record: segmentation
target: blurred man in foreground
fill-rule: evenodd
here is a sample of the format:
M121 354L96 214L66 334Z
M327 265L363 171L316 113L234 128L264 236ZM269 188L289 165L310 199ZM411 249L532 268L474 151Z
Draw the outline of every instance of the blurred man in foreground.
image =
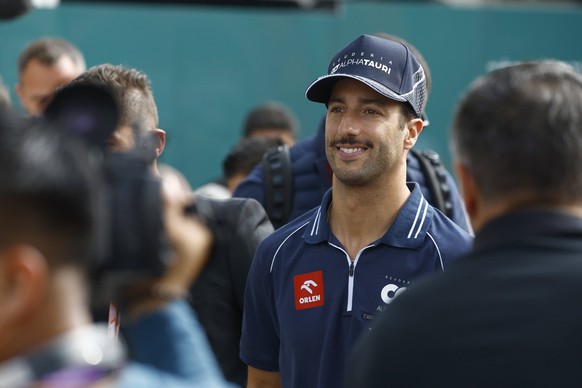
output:
M80 387L90 386L149 387L220 387L227 386L213 358L206 339L187 305L178 296L163 292L167 279L165 274L151 280L141 294L128 293L123 302L126 320L125 332L131 359L122 342L115 340L105 326L93 324L89 304L90 292L101 292L89 288L101 224L103 191L100 171L85 144L76 137L40 123L31 126L18 123L5 111L0 111L0 271L0 331L0 386L18 387L39 386ZM167 236L174 250L173 260L166 273L182 271L186 283L192 275L193 262L207 255L212 239L208 233L184 213L185 200L170 187L166 187L165 195ZM159 362L159 352L164 353L165 361Z
M519 64L498 70L476 80L462 100L452 128L452 137L458 174L466 206L476 234L474 251L443 273L419 283L394 301L354 352L349 369L349 387L403 386L412 387L440 386L457 387L514 387L581 386L582 324L582 169L582 76L564 62L542 61Z

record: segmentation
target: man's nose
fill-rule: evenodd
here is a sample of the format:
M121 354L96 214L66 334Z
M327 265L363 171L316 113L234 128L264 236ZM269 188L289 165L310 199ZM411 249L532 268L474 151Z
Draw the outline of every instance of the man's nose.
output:
M338 135L343 136L357 136L360 132L360 124L358 119L352 114L347 113L343 115L338 127Z

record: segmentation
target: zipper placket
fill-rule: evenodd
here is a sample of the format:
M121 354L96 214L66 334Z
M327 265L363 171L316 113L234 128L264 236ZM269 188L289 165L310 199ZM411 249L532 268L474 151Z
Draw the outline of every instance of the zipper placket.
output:
M344 253L347 260L349 266L348 283L348 295L347 302L346 311L351 312L352 310L353 297L354 285L354 280L355 268L362 253L367 249L376 245L374 244L368 245L360 250L353 261L351 261L349 254L341 247L329 242L329 245L339 250Z

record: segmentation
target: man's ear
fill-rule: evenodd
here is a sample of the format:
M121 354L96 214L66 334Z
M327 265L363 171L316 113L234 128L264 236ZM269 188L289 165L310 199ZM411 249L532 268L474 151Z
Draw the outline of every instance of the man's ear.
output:
M14 86L14 89L18 97L22 100L23 91L22 90L22 85L20 83L16 83Z
M409 151L416 143L421 132L423 128L423 121L419 118L411 120L407 123L407 131L406 136L404 142L404 148Z
M158 142L158 143L155 148L156 155L156 159L160 157L165 147L166 141L166 134L164 130L157 128L153 130L153 131L155 135Z
M466 166L458 162L453 165L458 179L461 193L467 213L472 223L479 218L481 209L478 192L473 175L469 171Z
M24 322L31 317L43 302L49 277L49 270L44 256L33 247L25 245L16 245L5 249L0 254L0 296L1 314L0 321L8 320L13 323Z

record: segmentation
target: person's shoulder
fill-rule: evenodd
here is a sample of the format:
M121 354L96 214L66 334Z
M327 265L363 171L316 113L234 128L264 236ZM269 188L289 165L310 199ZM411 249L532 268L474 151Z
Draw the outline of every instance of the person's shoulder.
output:
M447 217L439 210L428 202L419 183L415 182L406 184L411 192L409 198L401 209L395 222L395 228L402 232L408 239L412 235L416 241L424 241L427 234L433 240L450 240L452 244L457 243L464 245L472 243L472 236Z
M290 148L290 156L292 163L297 163L302 160L306 158L311 159L316 155L316 145L314 136L309 136L299 141Z
M244 179L238 184L233 193L232 196L233 197L256 198L259 202L263 201L264 195L264 167L263 163L258 163Z
M195 202L198 204L205 204L205 206L211 206L215 208L224 209L232 209L240 207L244 207L248 206L253 207L263 207L256 199L252 198L243 197L219 198L215 198L201 195L199 196L195 196Z
M443 258L457 258L469 252L473 245L474 237L459 226L437 209L433 208L431 224L427 233L429 237L439 250Z
M458 225L445 215L439 210L433 207L431 226L429 230L433 235L433 237L444 238L457 238L460 240L467 241L468 243L472 243L474 237Z
M260 203L254 198L249 198L235 197L223 199L214 198L200 195L195 197L196 209L204 216L210 217L227 216L230 218L235 218L240 217L243 210L248 210L262 214L265 213L264 209Z
M194 191L196 195L214 198L221 199L230 198L231 194L227 188L223 185L219 183L215 182L210 182L201 186Z
M315 135L309 135L297 141L290 149L299 154L300 154L307 151L313 150L315 147Z
M201 196L195 198L195 213L203 219L209 225L228 225L233 227L239 231L239 234L244 234L251 231L260 229L261 240L273 231L272 225L264 208L258 201L253 198L238 198L218 199Z
M269 246L279 246L282 242L290 240L295 241L302 241L305 228L312 223L316 212L319 208L319 206L290 221L277 229L267 237L263 243Z
M317 208L316 208L302 215L277 229L263 239L256 250L253 261L253 266L256 266L266 273L271 273L273 269L273 264L281 262L280 258L285 258L287 249L291 247L295 253L306 245L304 240L307 229L313 222Z

